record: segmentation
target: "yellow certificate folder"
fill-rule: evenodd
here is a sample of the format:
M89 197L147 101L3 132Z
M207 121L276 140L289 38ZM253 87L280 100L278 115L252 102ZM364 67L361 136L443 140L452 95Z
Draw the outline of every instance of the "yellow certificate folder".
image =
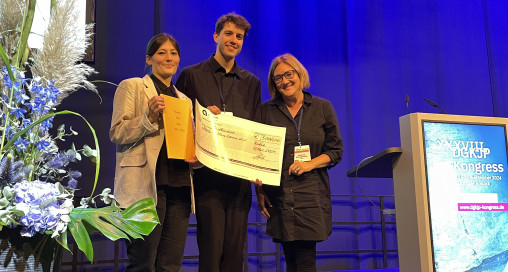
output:
M185 159L192 160L195 151L194 138L191 113L191 103L188 101L161 94L164 99L165 107L163 111L163 120L165 131L165 136L168 158L177 159Z

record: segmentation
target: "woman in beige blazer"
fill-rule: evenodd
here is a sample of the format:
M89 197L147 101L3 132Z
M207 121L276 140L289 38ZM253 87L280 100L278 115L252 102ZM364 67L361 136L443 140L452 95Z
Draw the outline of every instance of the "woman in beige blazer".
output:
M164 142L172 139L165 139L161 113L165 106L161 93L190 101L186 96L175 88L172 82L172 76L176 73L180 59L180 50L176 41L172 36L163 33L155 36L148 43L146 54L146 63L151 69L151 74L140 78L130 78L121 82L115 93L110 134L111 141L116 144L116 161L114 193L122 208L126 208L138 200L149 197L154 199L161 224L156 227L152 233L143 239L137 239L127 243L127 252L129 260L127 271L178 271L182 262L190 211L190 171L188 162L168 158Z

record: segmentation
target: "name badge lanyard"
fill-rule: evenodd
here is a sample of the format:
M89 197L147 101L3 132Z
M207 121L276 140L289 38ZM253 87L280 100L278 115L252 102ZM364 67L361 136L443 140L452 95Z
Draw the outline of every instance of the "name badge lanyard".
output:
M291 120L293 123L296 129L298 138L298 143L300 147L301 145L301 135L300 137L301 124L303 117L303 108L304 106L302 104L300 111L299 110L300 116L298 124L296 122L294 118L291 118ZM289 113L289 110L288 111Z
M230 88L226 97L224 99L224 96L222 90L222 85L218 78L217 78L215 73L213 73L213 75L218 87L218 92L219 92L223 108L223 112L226 112L226 104L232 93L232 91L236 83L236 77L237 76L233 75L233 82Z

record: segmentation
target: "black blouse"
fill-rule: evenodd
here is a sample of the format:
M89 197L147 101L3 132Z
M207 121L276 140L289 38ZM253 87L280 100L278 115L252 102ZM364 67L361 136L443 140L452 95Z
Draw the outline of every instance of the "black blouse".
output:
M329 155L332 164L327 168L318 168L298 176L288 174L289 167L294 161L294 149L298 144L297 130L292 120L292 116L281 98L270 100L262 104L262 119L264 124L286 127L286 134L280 187L264 185L264 190L268 195L273 207L269 209L271 216L268 220L267 233L277 241L285 242L298 240L321 241L326 240L331 232L331 193L327 169L333 167L342 159L343 145L335 110L330 102L304 91L303 116L300 133L302 145L310 145L311 159L323 154ZM294 119L298 123L301 113L299 112Z

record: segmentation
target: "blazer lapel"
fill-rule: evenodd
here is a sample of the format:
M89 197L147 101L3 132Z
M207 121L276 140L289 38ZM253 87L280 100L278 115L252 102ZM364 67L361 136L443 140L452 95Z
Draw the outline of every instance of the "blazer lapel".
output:
M146 95L148 99L154 96L158 95L154 84L149 75L145 75L143 78L143 83L145 86L145 95Z

